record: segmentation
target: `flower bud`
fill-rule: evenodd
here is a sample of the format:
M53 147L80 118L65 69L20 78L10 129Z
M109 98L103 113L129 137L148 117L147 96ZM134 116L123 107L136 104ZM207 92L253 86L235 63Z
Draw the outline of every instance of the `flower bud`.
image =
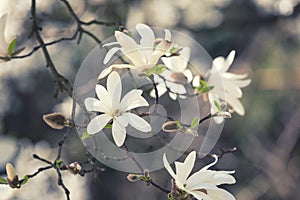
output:
M142 177L143 179L143 176L138 174L128 174L127 179L131 182L135 182L141 180Z
M127 177L128 180L132 182L135 182L139 180L138 176L135 174L129 174Z
M45 115L44 114L43 119L47 125L48 125L52 128L57 129L62 129L67 125L69 124L68 120L66 120L65 116L63 114L59 113L53 113L49 114Z
M7 163L6 165L7 181L10 187L13 188L19 188L19 182L18 177L15 170L14 166L11 163Z
M149 172L149 170L148 169L144 169L144 177L146 178L150 177Z
M169 121L165 123L164 123L162 127L162 130L166 132L170 132L169 133L178 131L180 129L179 125L180 127L180 122L176 121Z
M81 167L79 163L78 162L75 162L71 163L71 164L67 166L67 168L69 171L70 172L75 175L79 173L81 171Z
M231 118L232 117L230 113L228 112L225 111L221 112L217 115L220 116L221 116L225 118Z

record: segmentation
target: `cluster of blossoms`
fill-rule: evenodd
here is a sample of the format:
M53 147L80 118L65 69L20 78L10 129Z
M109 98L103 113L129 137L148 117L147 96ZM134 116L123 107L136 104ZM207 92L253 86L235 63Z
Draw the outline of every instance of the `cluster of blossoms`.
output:
M134 128L142 132L151 132L151 125L139 115L131 112L133 109L149 106L147 100L142 96L143 92L141 89L134 89L130 91L121 99L122 83L120 75L113 69L127 69L137 71L139 75L151 81L154 85L149 95L156 99L168 92L169 96L173 101L179 98L186 98L190 96L187 92L186 86L191 85L194 89L193 96L204 95L210 104L211 115L216 123L222 123L225 117L231 116L226 106L221 106L228 104L232 110L240 115L244 115L244 109L239 100L242 96L241 88L250 84L250 79L246 79L247 74L236 74L227 72L234 60L235 51L231 52L226 59L222 57L214 58L211 69L205 74L193 74L189 68L190 52L191 51L189 47L182 46L172 41L172 36L170 31L166 30L164 38L155 38L154 32L149 26L140 23L136 27L137 32L141 37L139 44L126 32L115 31L115 35L116 41L103 46L106 47L111 47L103 60L103 64L108 64L119 50L129 63L115 64L111 64L99 74L98 80L107 77L106 88L99 84L96 85L95 90L97 98L89 97L85 99L85 106L88 111L100 113L90 121L87 127L87 134L92 135L98 133L105 128L111 128L112 136L116 145L120 147L125 143L126 135L126 128L129 124ZM235 199L231 194L224 190L216 187L221 184L231 184L235 183L235 179L230 174L235 171L216 171L207 169L217 163L217 156L214 162L208 165L188 178L193 168L196 157L196 152L191 152L183 163L175 162L176 170L176 175L172 170L165 156L163 158L163 162L165 167L173 178L178 189L193 196L198 199L210 200L211 199Z

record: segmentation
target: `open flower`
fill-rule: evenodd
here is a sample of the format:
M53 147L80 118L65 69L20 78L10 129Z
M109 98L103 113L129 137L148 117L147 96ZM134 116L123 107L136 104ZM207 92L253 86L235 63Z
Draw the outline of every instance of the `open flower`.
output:
M112 120L112 135L115 142L118 147L122 146L125 140L126 136L126 128L129 124L136 129L143 132L147 132L151 131L151 127L148 122L143 119L137 115L129 112L130 110L138 107L145 106L149 106L148 102L142 97L142 90L136 89L132 90L125 95L121 101L122 84L120 76L117 72L113 72L108 76L107 83L107 90L101 85L96 85L95 89L98 99L94 98L89 98L85 99L85 105L87 110L90 111L100 112L102 113L91 120L87 127L87 132L90 134L94 134L100 131Z
M169 31L165 30L165 39L161 40L155 47L155 36L153 30L148 26L144 24L137 24L136 29L141 37L140 44L137 44L132 37L124 33L119 31L115 31L115 35L117 42L110 43L103 46L120 45L120 47L114 47L109 50L106 55L103 62L105 64L109 63L108 62L116 52L120 50L126 57L130 60L131 64L114 64L103 70L100 74L98 78L101 79L108 75L112 70L114 68L126 68L142 70L152 67L156 65L160 57L165 54L167 50L171 47L172 43L170 41L171 35Z
M218 57L213 60L213 65L210 72L207 82L209 86L214 86L208 93L208 98L211 105L211 113L217 113L217 108L215 104L215 101L219 102L224 101L230 105L235 112L242 116L244 115L245 111L243 106L239 100L242 96L242 92L241 88L245 87L251 83L251 79L245 79L247 76L247 74L236 74L227 72L233 62L235 55L235 51L231 51L227 58L222 57ZM199 75L193 79L193 86L195 87L199 86ZM220 116L213 119L218 123L223 122L224 118Z
M217 187L218 185L225 184L233 184L237 181L235 179L231 174L235 171L221 171L209 170L210 167L216 164L218 160L217 156L214 157L216 161L204 167L197 172L189 176L194 166L196 158L196 152L194 151L188 155L183 163L179 162L175 162L176 174L174 172L168 162L165 153L163 157L163 162L165 167L170 174L174 179L177 187L182 190L183 190L192 195L197 199L202 200L235 200L235 197L230 193L223 189Z
M188 47L184 47L179 51L179 55L167 57L162 57L162 60L165 65L168 69L167 69L160 74L163 77L159 77L159 76L154 74L154 79L155 83L159 83L157 84L158 96L164 95L163 94L168 90L167 88L171 89L170 90L169 95L171 99L176 100L178 94L180 98L185 98L184 94L186 93L186 89L184 88L184 84L190 83L194 77L189 69L187 69L188 63L190 56L190 50ZM153 89L150 93L150 96L155 97L155 92Z

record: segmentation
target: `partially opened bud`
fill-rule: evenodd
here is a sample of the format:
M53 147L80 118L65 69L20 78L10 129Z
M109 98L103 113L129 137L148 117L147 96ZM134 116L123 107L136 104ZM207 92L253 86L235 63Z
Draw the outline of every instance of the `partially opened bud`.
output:
M135 182L141 180L141 177L143 176L136 174L128 174L127 179L131 182Z
M19 182L18 177L15 170L14 166L10 163L7 163L6 166L7 179L8 183L11 188L19 188Z
M78 162L75 162L71 163L71 164L67 166L67 168L71 173L75 175L79 173L81 171L81 167L79 163Z
M144 177L146 178L150 177L149 170L148 169L144 169Z
M169 121L165 123L164 123L162 127L162 129L163 131L171 133L171 132L175 132L179 131L181 127L180 122L176 121Z
M59 113L50 113L52 114L48 114L43 116L43 120L44 120L46 124L55 129L62 129L69 124L68 120L66 120L65 116L63 114Z
M230 113L225 111L218 113L218 116L221 116L225 118L231 118L232 117Z

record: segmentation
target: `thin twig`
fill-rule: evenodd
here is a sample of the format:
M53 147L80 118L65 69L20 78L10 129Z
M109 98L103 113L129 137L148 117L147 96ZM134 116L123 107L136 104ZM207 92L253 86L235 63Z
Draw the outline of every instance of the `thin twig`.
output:
M142 174L144 171L144 170L140 163L136 160L134 156L130 155L128 147L125 142L124 144L123 144L125 149L126 149L127 154L133 161L138 167L140 170Z
M39 28L36 16L36 0L32 0L31 10L32 20L32 30L37 40L40 45L44 55L47 65L49 68L54 78L54 79L58 85L58 89L63 90L61 91L66 91L71 98L72 94L72 85L70 82L70 81L60 74L58 72L51 58L44 41L40 34L40 28Z
M171 192L170 191L165 189L154 182L153 182L152 178L149 182L151 185L157 188L163 192L167 194Z

